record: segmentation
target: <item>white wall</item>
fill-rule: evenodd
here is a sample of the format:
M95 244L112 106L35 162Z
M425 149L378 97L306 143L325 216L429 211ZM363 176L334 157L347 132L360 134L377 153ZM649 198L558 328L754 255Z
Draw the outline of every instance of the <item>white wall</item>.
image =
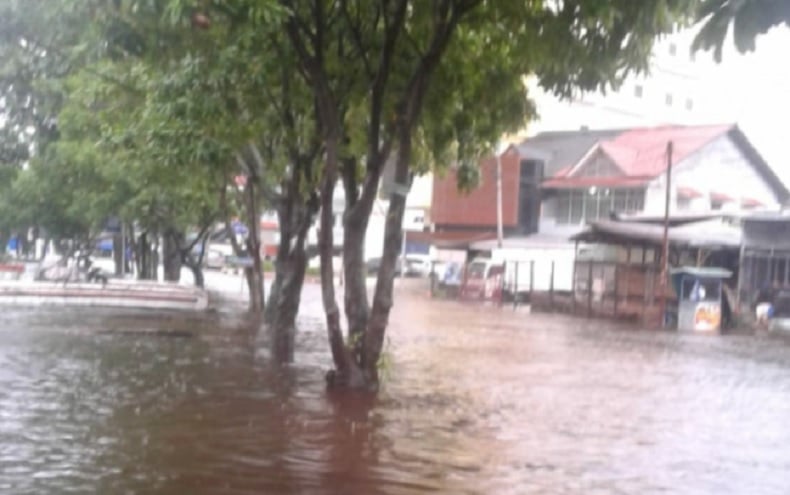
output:
M679 187L688 187L702 193L703 197L692 202L690 211L710 211L710 192L722 193L737 199L756 199L768 206L778 206L777 198L767 183L727 135L723 135L677 164L673 169L670 207L671 211L677 211L677 191ZM645 214L663 214L665 206L666 173L650 183L646 193Z

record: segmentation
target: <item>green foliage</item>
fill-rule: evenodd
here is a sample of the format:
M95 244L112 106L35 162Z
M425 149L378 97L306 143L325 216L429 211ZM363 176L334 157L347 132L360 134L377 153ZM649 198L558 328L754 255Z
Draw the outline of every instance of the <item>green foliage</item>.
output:
M732 25L734 44L739 52L743 53L755 50L755 40L757 36L766 32L773 27L780 25L790 26L790 3L786 0L703 0L697 17L702 23L702 27L694 41L692 50L713 50L715 59L720 62L722 58L722 50Z
M28 159L27 150L36 149L36 157L12 184L14 189L0 199L0 224L37 223L56 236L72 236L99 229L109 215L119 215L150 230L180 229L210 221L219 215L218 194L237 166L234 158L237 148L262 133L261 103L264 98L265 67L251 73L249 64L262 59L255 51L257 43L270 33L264 26L275 20L279 8L270 1L237 2L230 8L225 2L70 0L53 9L42 8L41 1L1 0L7 37L0 41L0 52L13 55L3 63L5 102L25 102L4 106L12 124L0 129L11 135L31 126L30 142L3 138L2 156L19 163ZM200 13L212 22L209 30L194 25L194 15ZM233 28L243 18L246 30ZM24 215L9 215L11 209L22 210Z

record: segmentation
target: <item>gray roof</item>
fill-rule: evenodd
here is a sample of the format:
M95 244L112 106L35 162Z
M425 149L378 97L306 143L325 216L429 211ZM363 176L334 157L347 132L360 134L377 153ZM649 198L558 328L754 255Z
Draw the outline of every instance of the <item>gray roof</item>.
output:
M553 131L540 133L520 143L516 148L522 156L528 157L533 150L549 154L550 158L546 161L544 173L546 177L552 176L564 168L575 165L597 142L612 138L622 133L622 129L602 130Z

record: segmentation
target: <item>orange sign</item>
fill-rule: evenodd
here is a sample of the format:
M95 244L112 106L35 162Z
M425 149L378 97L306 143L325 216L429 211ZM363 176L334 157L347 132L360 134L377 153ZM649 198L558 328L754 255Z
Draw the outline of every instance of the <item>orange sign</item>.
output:
M720 309L718 305L698 305L695 314L695 331L712 331L720 329L721 317Z

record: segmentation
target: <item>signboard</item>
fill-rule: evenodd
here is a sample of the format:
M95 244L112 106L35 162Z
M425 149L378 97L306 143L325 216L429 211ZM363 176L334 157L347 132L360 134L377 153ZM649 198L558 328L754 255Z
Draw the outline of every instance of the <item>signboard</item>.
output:
M697 305L694 317L694 331L716 331L720 328L721 316L720 305L716 303L706 304L702 303Z

